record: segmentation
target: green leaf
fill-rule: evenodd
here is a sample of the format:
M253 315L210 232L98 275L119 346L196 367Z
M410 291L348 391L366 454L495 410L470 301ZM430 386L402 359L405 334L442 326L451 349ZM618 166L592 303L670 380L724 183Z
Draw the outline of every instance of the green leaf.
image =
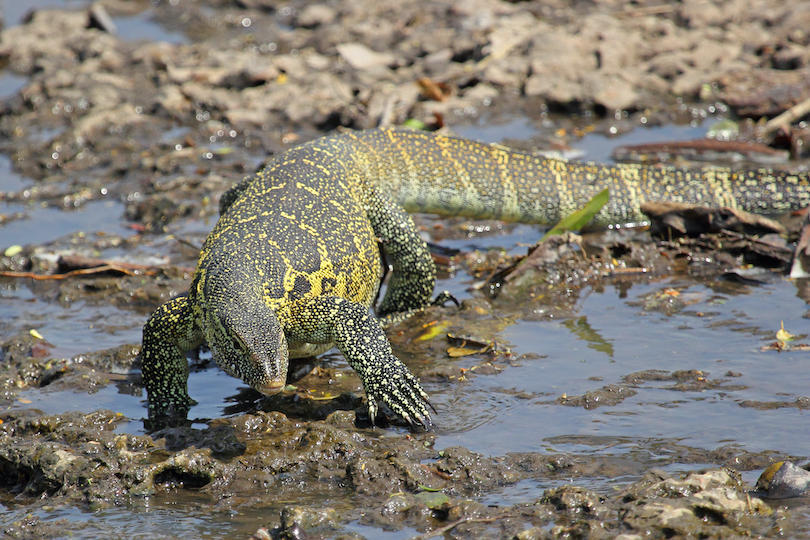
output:
M597 194L592 198L580 209L563 219L559 222L541 238L541 242L554 235L559 235L566 231L575 230L581 230L603 207L609 201L609 191L607 188Z
M428 128L426 124L420 120L412 118L409 118L403 122L403 126L418 130L427 130Z
M440 493L421 492L415 495L415 498L420 502L424 504L430 509L437 510L445 509L451 500L447 495Z

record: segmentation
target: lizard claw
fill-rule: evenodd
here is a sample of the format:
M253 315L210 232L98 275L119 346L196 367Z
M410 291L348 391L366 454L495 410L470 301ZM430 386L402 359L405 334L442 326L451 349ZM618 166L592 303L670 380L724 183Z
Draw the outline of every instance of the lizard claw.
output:
M378 409L377 401L382 401L396 414L406 421L415 429L422 428L429 431L434 425L428 408L435 410L428 397L417 380L402 363L397 360L386 367L385 372L379 379L375 380L374 388L365 388L369 401L369 414L373 425Z
M449 302L452 302L457 307L461 306L458 299L448 291L443 291L437 295L435 299L431 302L430 306L443 306Z

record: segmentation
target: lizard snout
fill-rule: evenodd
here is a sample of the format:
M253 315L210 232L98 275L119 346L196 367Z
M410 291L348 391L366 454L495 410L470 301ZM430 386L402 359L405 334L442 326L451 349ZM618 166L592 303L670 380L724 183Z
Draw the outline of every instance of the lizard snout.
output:
M278 393L285 387L286 381L271 381L263 384L258 384L254 386L255 390L266 396L270 396Z

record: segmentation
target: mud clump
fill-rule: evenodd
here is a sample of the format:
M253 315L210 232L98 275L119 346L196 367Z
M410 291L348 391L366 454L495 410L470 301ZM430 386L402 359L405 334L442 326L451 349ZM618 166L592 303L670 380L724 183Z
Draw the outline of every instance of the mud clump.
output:
M19 391L31 388L46 388L54 392L62 390L91 393L110 384L111 380L122 381L118 388L126 388L128 383L136 383L137 379L129 375L133 367L139 367L138 354L141 348L135 344L127 344L110 349L86 353L70 358L53 358L50 353L51 345L28 332L13 336L0 345L0 356L2 363L0 385L2 389L2 399L8 402L17 397ZM141 394L141 388L132 388L131 393Z
M748 496L738 474L728 469L715 469L678 478L654 469L616 494L601 494L571 484L549 489L535 502L502 507L486 506L469 498L527 479L567 479L607 465L609 458L594 458L576 463L563 456L518 455L492 459L456 446L437 452L431 448L432 437L428 434L404 438L379 436L369 431L334 427L333 420L304 422L291 420L279 413L263 413L216 420L206 429L171 428L146 436L116 434L116 424L123 420L120 414L102 410L89 414L75 412L58 415L39 415L31 410L0 414L0 481L2 488L32 507L69 503L90 509L100 509L132 499L188 491L206 497L214 508L250 507L270 496L279 501L302 496L323 497L352 495L352 506L309 507L279 503L272 505L278 520L269 519L267 527L280 531L296 527L318 534L342 529L344 523L356 521L375 527L413 527L424 531L451 525L462 538L506 533L523 538L550 538L578 529L598 538L621 531L656 538L700 530L722 535L749 529L766 533L781 517L757 498ZM527 521L547 532L549 523L557 523L549 537L523 525Z

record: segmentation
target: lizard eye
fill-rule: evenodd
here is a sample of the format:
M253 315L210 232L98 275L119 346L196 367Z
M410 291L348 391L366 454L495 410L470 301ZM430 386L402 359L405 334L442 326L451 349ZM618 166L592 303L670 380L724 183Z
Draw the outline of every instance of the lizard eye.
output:
M243 343L241 339L237 336L233 336L232 339L232 345L235 350L240 352L245 350L245 348Z

